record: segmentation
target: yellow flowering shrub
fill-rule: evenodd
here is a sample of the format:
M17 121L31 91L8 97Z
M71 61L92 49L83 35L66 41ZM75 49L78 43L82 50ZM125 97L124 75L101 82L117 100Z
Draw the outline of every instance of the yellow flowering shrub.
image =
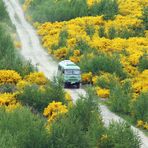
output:
M97 83L99 76L93 76L92 79L92 81L94 85L97 84Z
M39 85L45 85L47 83L47 79L44 74L43 72L34 72L32 73L28 74L30 75L25 76L25 81L32 83L35 83Z
M144 129L148 130L148 123L146 121L145 124L143 126Z
M57 59L61 59L65 58L68 52L68 49L66 47L62 47L64 48L61 48L57 50L54 51L54 54Z
M24 80L20 80L17 84L18 85L16 85L18 89L22 89L26 86L30 84L29 82Z
M91 83L92 81L92 72L88 72L90 73L83 73L81 77L82 77L82 83Z
M9 112L10 112L18 108L22 107L23 106L19 103L15 103L17 104L11 104L7 106L5 106L6 111Z
M138 120L137 123L137 127L143 127L144 123L142 120Z
M68 106L71 107L73 105L72 98L69 92L66 92L65 95L65 99L68 103Z
M14 84L18 83L21 79L21 77L16 71L12 70L0 70L0 84L10 83L14 83Z
M25 0L24 4L23 5L23 9L25 12L28 8L32 0Z
M147 91L148 89L148 70L144 70L144 71L135 77L132 82L132 86L134 90L134 92L139 93L142 91Z
M49 123L54 120L57 116L61 114L66 114L64 113L68 112L68 110L66 106L67 105L62 105L62 102L56 102L54 101L48 105L47 108L44 109L43 115L48 118L48 121Z
M96 92L99 97L104 98L108 98L110 93L110 90L108 89L97 87L96 88Z
M138 120L137 123L137 127L143 128L147 130L148 130L148 123L141 120Z
M15 94L5 93L1 94L0 92L0 107L2 105L6 105L7 106L11 104L15 104L16 103Z

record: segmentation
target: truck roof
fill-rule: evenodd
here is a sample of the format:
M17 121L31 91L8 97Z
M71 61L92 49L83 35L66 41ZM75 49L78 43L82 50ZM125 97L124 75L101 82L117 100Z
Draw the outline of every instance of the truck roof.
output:
M65 69L79 69L80 71L80 67L78 66L73 62L69 60L64 60L60 62L59 61L59 65Z

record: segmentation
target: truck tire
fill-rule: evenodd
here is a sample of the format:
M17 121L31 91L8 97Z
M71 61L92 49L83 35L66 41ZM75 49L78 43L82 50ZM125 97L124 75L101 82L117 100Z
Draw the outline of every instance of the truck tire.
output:
M75 87L80 88L80 82L75 85L77 86Z

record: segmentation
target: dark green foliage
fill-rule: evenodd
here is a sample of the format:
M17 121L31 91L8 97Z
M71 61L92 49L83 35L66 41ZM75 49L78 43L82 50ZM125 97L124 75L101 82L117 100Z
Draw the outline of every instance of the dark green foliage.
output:
M8 21L8 15L5 9L4 4L2 0L0 0L0 21Z
M131 130L130 125L126 124L128 123L123 122L115 123L117 122L112 122L109 126L108 130L107 131L107 135L108 139L103 141L104 142L102 142L100 147L105 148L125 148L123 147L130 148L140 148L140 141L138 136Z
M101 0L100 3L97 3L90 8L90 14L93 15L103 15L103 17L105 20L114 19L115 15L119 14L118 13L118 5L117 0Z
M146 7L144 7L143 12L143 16L142 17L143 23L145 27L146 30L148 30L148 6Z
M92 92L89 92L86 97L80 97L76 104L71 108L67 114L61 117L60 117L52 124L51 129L49 141L50 141L51 148L57 148L61 147L68 148L75 148L73 147L83 148L87 147L88 148L95 147L98 139L102 136L101 135L104 131L104 129L100 115L99 115L97 98L94 96Z
M30 72L34 71L34 69L32 65L31 66L30 62L23 60L23 59L17 52L14 48L13 43L10 36L9 36L4 28L6 26L0 25L0 69L8 69L12 70L11 69L15 70L23 76L30 73Z
M16 91L16 86L13 84L2 84L4 85L0 85L0 93L12 93Z
M32 13L33 11L33 17L35 21L43 22L48 21L54 22L55 21L64 21L69 20L76 17L79 17L87 15L87 5L86 0L72 0L68 2L67 0L58 1L50 0L38 1L40 0L35 0L32 2L31 9Z
M142 120L146 122L148 122L148 92L144 92L146 93L141 93L139 97L138 97L136 102L135 103L133 108L134 110L134 115L135 113L134 118L137 120L135 121L139 120Z
M89 46L87 42L81 39L78 39L76 43L75 49L79 49L81 53L84 53L82 54L91 52L95 49L93 49Z
M95 32L95 29L93 25L87 25L85 29L86 32L89 37L90 35L90 38L92 38Z
M23 108L17 109L11 112L5 112L5 110L1 108L0 109L0 142L1 148L13 147L18 148L30 148L34 147L39 148L44 148L48 147L48 136L45 128L45 124L44 120L39 118L37 115L33 115L28 108Z
M94 73L95 74L99 73L101 71L112 73L112 74L115 73L120 77L123 78L125 77L125 73L124 73L122 65L118 56L108 56L110 55L100 53L97 57L97 55L94 57L90 59L89 60L86 56L81 60L80 65L83 72L90 72L90 71Z
M124 82L122 86L120 86L122 85L118 83L120 82L115 81L111 83L110 88L110 97L109 95L110 101L111 109L116 112L117 112L121 113L126 114L130 113L130 101L132 97L132 93L130 81L129 82L128 80Z
M145 53L144 55L140 57L138 65L138 69L141 71L145 71L143 70L148 69L148 54Z
M108 35L109 39L114 39L116 36L116 29L114 27L110 27L108 31Z
M105 37L106 37L105 28L106 27L103 26L99 27L98 33L99 37L102 37L100 38Z
M34 21L43 22L49 21L53 22L58 21L66 21L77 17L88 16L104 15L104 19L113 19L114 17L118 12L118 5L116 1L117 0L111 0L109 1L105 0L101 0L101 2L97 3L91 7L88 7L87 2L87 0L69 0L71 1L63 0L58 1L50 0L43 0L45 1L38 0L34 0L33 2L32 0L31 6L29 10L32 14Z
M59 35L59 41L58 45L59 47L63 47L66 46L68 35L68 34L67 30L62 30Z
M65 97L64 95L64 91L61 83L56 79L54 80L45 86L45 91L40 90L40 86L36 85L35 84L30 86L26 86L23 91L20 95L18 95L17 99L21 101L24 105L29 105L27 106L34 107L32 108L39 112L43 112L44 108L48 106L48 104L52 102L53 101L57 101L61 102L66 103L64 97Z

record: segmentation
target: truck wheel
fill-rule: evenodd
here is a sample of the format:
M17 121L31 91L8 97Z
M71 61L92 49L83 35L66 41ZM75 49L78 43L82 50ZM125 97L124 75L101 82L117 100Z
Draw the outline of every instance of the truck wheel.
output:
M64 83L64 88L67 88L67 83Z
M76 86L78 88L80 88L80 83L77 83Z

